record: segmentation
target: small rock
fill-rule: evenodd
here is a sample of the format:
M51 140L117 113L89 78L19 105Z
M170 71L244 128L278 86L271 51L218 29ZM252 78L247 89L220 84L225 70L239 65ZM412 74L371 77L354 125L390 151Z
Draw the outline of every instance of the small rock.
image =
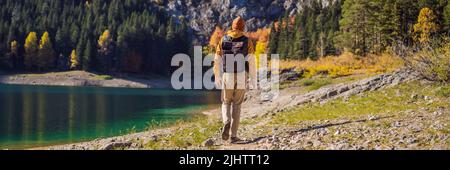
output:
M202 143L202 146L205 147L209 147L214 145L214 141L212 139L208 139Z
M362 145L363 149L368 149L372 143L370 140L365 141Z
M442 115L442 111L440 110L433 112L433 115L438 116Z
M378 117L376 116L370 115L368 118L369 121L372 121L378 119Z
M144 144L148 144L150 142L156 142L158 140L158 136L154 135L149 137L144 138L143 143Z
M150 139L152 142L156 142L158 140L158 136L154 135L150 137Z
M122 148L131 146L132 143L130 142L111 142L113 143L108 143L101 147L100 146L100 150L110 150L118 148Z
M383 150L383 148L379 145L377 145L373 148L376 150Z
M333 134L335 135L339 135L341 133L340 130L338 130Z
M142 145L138 143L132 143L131 146L131 148L142 148Z
M407 142L410 144L414 144L418 142L420 142L415 138L411 138L407 139Z
M395 121L392 125L394 127L401 127L402 125L399 121Z
M312 146L315 147L317 147L321 145L323 143L317 140L316 140L312 142Z

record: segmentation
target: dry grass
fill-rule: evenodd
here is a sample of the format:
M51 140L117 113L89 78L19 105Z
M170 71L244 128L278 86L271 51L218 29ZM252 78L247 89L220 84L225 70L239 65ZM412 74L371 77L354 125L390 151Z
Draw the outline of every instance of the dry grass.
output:
M365 57L360 57L351 53L347 52L339 56L330 56L321 58L315 61L309 59L301 61L295 60L284 60L280 61L280 69L290 69L294 68L298 71L304 70L304 77L311 77L317 75L327 75L331 77L338 77L351 75L356 74L378 73L389 72L397 69L403 66L403 62L400 58L386 53L381 55L369 55Z
M450 82L450 38L445 38L439 39L437 38L426 44L421 44L416 47L409 47L402 44L398 45L396 53L404 59L406 66L412 69L418 73L423 77L429 80L443 82Z

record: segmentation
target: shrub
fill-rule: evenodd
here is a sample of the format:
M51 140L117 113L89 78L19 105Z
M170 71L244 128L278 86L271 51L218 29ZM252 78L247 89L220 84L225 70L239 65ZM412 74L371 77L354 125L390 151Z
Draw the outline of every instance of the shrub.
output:
M399 56L403 58L407 66L418 73L426 79L433 81L446 82L450 82L450 42L448 38L444 38L440 39L435 39L429 43L419 45L413 48L402 45L398 45L396 52Z
M368 55L365 57L360 57L349 52L346 52L339 56L329 56L320 58L317 60L313 60L307 59L302 61L294 60L284 60L280 61L280 69L290 69L294 68L295 70L304 72L304 77L309 78L318 75L326 75L333 78L338 77L346 76L355 74L378 73L389 72L397 69L403 65L402 60L397 56L386 53L379 55Z

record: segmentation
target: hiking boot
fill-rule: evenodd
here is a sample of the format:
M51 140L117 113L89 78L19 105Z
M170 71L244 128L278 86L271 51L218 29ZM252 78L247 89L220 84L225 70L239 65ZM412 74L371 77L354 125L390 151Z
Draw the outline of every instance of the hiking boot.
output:
M241 138L235 137L231 137L230 143L233 144L235 144L243 140L239 139Z
M222 130L222 139L226 141L227 139L228 141L230 134L229 136L230 127L231 123L226 123L228 124L225 124Z

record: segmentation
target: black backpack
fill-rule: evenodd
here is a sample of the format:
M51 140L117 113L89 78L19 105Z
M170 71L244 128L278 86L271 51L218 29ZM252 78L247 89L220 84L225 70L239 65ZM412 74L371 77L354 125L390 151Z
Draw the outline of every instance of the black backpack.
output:
M222 60L223 72L228 73L240 73L245 71L249 72L249 66L248 61L245 60L246 57L248 53L248 39L246 36L242 36L237 38L233 38L227 35L225 35L222 40L222 49L223 53ZM238 69L238 63L234 61L234 68L232 71L232 67L227 67L227 62L226 64L227 58L227 54L232 54L233 57L237 55L238 54L242 54L244 57L244 67L239 67Z

